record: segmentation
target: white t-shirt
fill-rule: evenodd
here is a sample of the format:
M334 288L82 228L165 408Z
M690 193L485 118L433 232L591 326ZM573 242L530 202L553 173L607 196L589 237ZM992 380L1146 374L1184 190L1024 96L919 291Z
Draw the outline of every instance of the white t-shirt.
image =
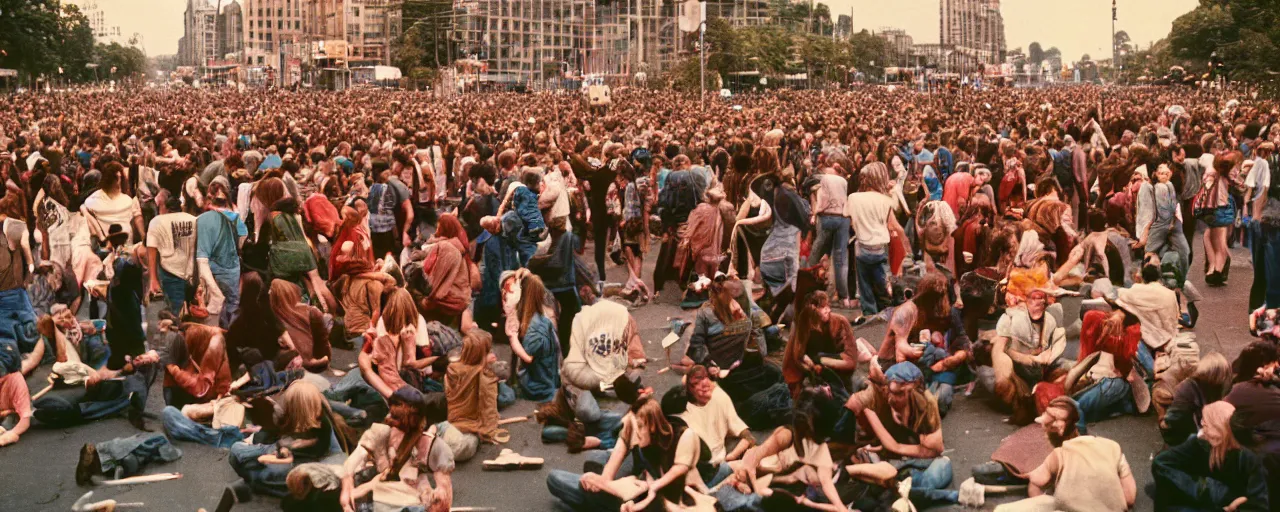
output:
M83 207L89 211L100 223L100 228L104 237L108 232L112 224L119 224L122 228L132 239L132 221L134 217L141 216L140 206L136 198L120 193L113 199L103 190L97 190L85 200Z
M159 265L166 271L182 279L187 279L191 277L196 238L196 217L184 212L159 215L153 218L148 228L146 246L157 249Z
M693 403L689 403L686 410L681 416L692 430L696 432L709 447L711 454L710 462L716 466L725 461L727 453L725 444L726 438L730 435L738 435L749 428L738 415L731 399L718 385L714 390L710 399L705 406L699 406Z
M1266 159L1256 158L1252 167L1245 180L1245 186L1253 188L1253 195L1249 198L1250 202L1257 199L1261 195L1266 194L1270 184L1270 174L1269 165Z
M889 244L890 236L887 219L895 204L893 199L881 193L868 191L850 194L845 204L845 215L851 218L852 226L858 242L870 246Z

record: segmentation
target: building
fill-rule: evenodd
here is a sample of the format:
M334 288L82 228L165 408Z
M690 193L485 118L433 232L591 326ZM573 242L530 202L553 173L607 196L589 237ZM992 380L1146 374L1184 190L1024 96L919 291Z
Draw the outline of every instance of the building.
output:
M180 65L189 66L200 68L221 57L218 44L217 19L216 8L204 0L188 0L186 9L184 13L184 36L180 39L178 57Z
M306 44L308 40L304 27L304 21L307 11L305 0L245 0L241 10L243 23L243 42L241 62L251 67L272 67L277 69L292 60L300 61L306 54Z
M840 14L837 18L834 34L836 38L843 39L847 39L851 37L853 33L852 16Z
M217 20L218 39L217 43L218 51L218 57L222 59L228 59L230 55L239 54L243 49L244 35L242 10L240 4L233 0L230 4L223 6ZM238 62L239 58L230 58Z
M597 75L633 77L642 72L652 76L672 68L680 59L697 51L698 1L622 0L599 2L592 0L530 0L517 2L501 0L464 0L455 2L457 15L452 18L453 59L473 58L487 68L490 81L530 85L556 77ZM706 17L727 19L733 26L759 26L772 22L769 0L712 0L706 2Z
M991 65L1003 62L1006 48L1003 17L1000 12L999 0L940 0L940 34L939 43L941 47L954 48L952 59L959 68L951 71L962 72L975 72L980 65Z
M98 4L96 0L69 0L68 3L76 5L87 18L95 38L95 42L107 44L113 42L122 43L123 38L121 28L117 25L113 25L108 23L105 12Z
M390 65L392 57L391 52L393 42L401 35L402 2L390 0L308 0L305 24L307 40L314 46L319 42L345 40L351 61L371 65Z
M913 66L914 39L902 29L888 28L881 28L876 34L886 41L886 54L887 61L886 65L891 65L901 67Z

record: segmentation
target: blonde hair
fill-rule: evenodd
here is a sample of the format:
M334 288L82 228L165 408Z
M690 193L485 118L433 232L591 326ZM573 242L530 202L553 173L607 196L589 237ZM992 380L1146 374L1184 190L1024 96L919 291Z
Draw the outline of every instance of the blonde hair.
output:
M859 190L864 192L871 191L878 192L882 194L888 195L890 189L889 185L888 170L884 163L878 162L873 162L864 166L859 173Z
M1234 376L1230 365L1224 355L1216 352L1206 354L1200 359L1191 378L1200 388L1202 392L1216 400L1224 395L1229 390Z
M283 416L279 425L281 434L296 434L320 427L321 421L321 415L327 413L328 406L326 400L317 387L309 382L297 381L286 389L282 397Z
M1222 466L1228 452L1240 449L1240 445L1234 436L1230 424L1235 408L1230 402L1218 401L1205 406L1202 413L1202 425L1205 430L1214 429L1221 436L1216 443L1207 439L1211 445L1210 458L1210 468L1215 470Z

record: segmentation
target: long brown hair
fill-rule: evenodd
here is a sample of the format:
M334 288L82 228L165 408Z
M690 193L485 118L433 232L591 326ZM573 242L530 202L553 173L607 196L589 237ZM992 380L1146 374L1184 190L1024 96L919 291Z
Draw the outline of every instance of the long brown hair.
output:
M735 301L732 297L725 299L726 292L730 284L730 280L713 279L708 288L708 300L707 304L711 307L716 317L723 323L727 324L735 320L733 313L732 304Z
M526 336L529 326L535 316L543 313L546 289L540 277L535 274L528 274L521 283L521 296L517 308L520 321L520 327L519 334L522 339Z
M814 291L805 298L801 310L796 313L796 320L791 337L784 350L783 367L799 367L807 351L807 344L812 330L820 328L821 320L819 310L830 303L830 299L825 291Z
M289 319L297 320L308 313L299 310L298 305L301 301L301 289L295 284L284 280L276 279L271 281L269 292L269 301L272 310L278 319L283 321Z
M492 335L486 331L479 329L472 329L464 335L462 341L463 343L459 361L464 364L474 366L484 364L485 360L492 350Z
M265 208L270 209L281 199L285 197L287 193L284 183L280 178L265 178L259 182L254 190L253 195Z
M403 288L397 288L388 298L381 315L388 336L397 336L404 327L412 325L416 327L419 314L416 306L410 293Z
M630 409L631 414L637 419L643 422L650 434L650 446L657 446L662 449L664 453L668 453L667 458L674 457L674 451L675 437L674 428L664 415L659 402L651 397L645 397L636 401ZM626 442L631 442L628 438Z
M297 381L289 386L282 395L282 416L278 424L280 434L293 434L302 433L317 428L321 425L321 415L328 412L328 403L317 387L307 381Z

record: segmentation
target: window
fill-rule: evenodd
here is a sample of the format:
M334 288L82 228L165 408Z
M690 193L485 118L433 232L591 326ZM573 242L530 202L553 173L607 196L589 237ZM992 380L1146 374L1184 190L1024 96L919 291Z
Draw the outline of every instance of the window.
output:
M353 16L358 17L360 16L360 12L359 7L353 7Z

